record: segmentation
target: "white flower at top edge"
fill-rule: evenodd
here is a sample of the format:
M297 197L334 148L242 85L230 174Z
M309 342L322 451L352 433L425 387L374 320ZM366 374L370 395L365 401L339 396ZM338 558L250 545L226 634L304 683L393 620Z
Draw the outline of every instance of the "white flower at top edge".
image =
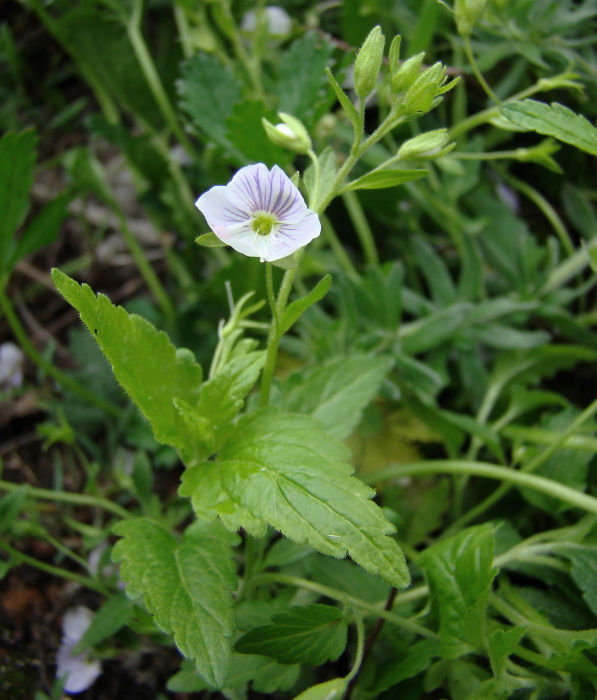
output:
M268 31L269 35L274 37L279 36L287 36L290 32L292 28L292 20L286 11L282 8L278 6L267 6L265 10L268 26ZM243 17L241 25L241 29L248 32L252 32L256 30L257 26L257 13L253 10L249 10Z
M263 261L271 262L287 256L306 245L320 234L321 224L316 213L309 209L299 191L284 172L276 165L270 171L263 163L242 167L228 185L212 187L197 200L196 205L203 214L212 230L219 239L239 252L251 257L258 257Z

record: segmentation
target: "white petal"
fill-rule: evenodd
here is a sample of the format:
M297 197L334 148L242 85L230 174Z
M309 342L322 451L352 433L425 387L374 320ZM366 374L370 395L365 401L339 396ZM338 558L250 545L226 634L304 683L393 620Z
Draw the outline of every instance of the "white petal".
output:
M62 628L63 626L63 634L66 639L72 640L76 643L80 640L89 627L93 618L94 614L89 608L80 605L75 608L68 610L63 617Z
M308 210L303 198L300 192L280 167L274 165L269 175L271 184L272 197L271 208L267 210L272 213L281 221L285 223L296 223L302 220Z
M253 213L257 211L270 211L269 207L272 197L270 174L266 166L262 162L242 168L236 173L227 187L227 198L232 205L243 211L249 211Z
M290 33L292 26L291 18L283 8L278 6L271 6L264 8L267 14L269 33L273 36L285 36Z
M258 240L265 237L255 233L249 223L245 223L226 228L226 237L217 232L215 232L218 237L234 249L239 252L250 257L262 257L260 251Z
M72 651L77 642L63 640L58 651L56 659L57 670L56 674L58 678L68 675L64 688L65 692L74 694L82 692L90 687L95 681L102 671L100 660L90 660L86 654L81 654L76 656L72 656Z
M227 186L215 186L200 196L196 203L197 208L202 212L205 218L212 229L216 226L222 226L226 227L232 225L245 221L251 216L250 211L242 208L242 203L240 208L230 201Z
M288 247L291 247L293 251L306 245L315 238L319 236L321 231L321 223L316 213L308 210L306 215L300 222L294 223L282 223L277 228L278 236L284 239Z

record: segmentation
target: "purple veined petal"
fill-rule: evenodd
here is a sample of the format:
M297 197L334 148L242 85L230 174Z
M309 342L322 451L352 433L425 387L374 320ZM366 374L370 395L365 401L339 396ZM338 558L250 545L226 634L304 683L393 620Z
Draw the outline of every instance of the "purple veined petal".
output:
M272 195L270 178L268 169L264 164L259 163L241 168L233 177L231 181L226 187L228 200L235 207L241 210L254 212L259 211L269 211Z
M306 214L308 210L304 200L300 192L284 172L278 166L274 165L270 173L270 178L272 194L272 199L270 211L282 222L289 223L298 223Z
M308 244L312 240L320 235L321 229L321 224L318 215L309 210L307 214L300 222L294 223L282 223L278 225L277 230L278 235L286 240L291 247L293 251Z
M247 221L251 217L251 213L248 208L243 209L236 206L228 200L228 186L215 186L203 194L195 203L197 207L202 213L212 229L217 226L227 226L236 224Z

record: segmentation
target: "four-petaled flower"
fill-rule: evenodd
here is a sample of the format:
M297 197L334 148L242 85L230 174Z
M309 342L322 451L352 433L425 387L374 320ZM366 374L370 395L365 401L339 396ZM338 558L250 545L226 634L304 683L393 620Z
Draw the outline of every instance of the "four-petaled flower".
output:
M321 225L317 214L309 209L298 189L277 165L270 170L262 163L244 167L237 172L227 186L214 186L197 200L196 205L203 214L215 234L219 239L239 252L252 257L258 257L263 261L271 262L287 256L307 244L321 233Z

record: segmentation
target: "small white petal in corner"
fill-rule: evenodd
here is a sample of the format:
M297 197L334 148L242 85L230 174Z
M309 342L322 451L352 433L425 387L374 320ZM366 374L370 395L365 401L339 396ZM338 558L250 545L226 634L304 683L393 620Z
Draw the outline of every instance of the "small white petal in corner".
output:
M56 662L57 668L56 675L60 678L68 676L63 690L70 694L77 694L91 687L102 671L100 660L91 660L86 653L73 656L72 652L90 626L94 613L83 605L67 611L63 618L63 637L57 655Z
M0 343L0 388L17 388L22 385L23 377L24 354L20 348L11 342Z
M292 26L292 21L289 15L283 8L276 6L269 6L265 8L268 25L268 32L271 37L281 37L286 36L290 33ZM249 10L243 17L241 27L244 31L251 32L255 31L257 27L257 16L254 10Z
M317 214L308 208L300 192L285 173L276 165L270 171L262 162L239 169L227 186L215 186L197 200L196 205L203 214L215 235L221 240L242 254L270 262L286 257L306 245L320 234L321 224Z

